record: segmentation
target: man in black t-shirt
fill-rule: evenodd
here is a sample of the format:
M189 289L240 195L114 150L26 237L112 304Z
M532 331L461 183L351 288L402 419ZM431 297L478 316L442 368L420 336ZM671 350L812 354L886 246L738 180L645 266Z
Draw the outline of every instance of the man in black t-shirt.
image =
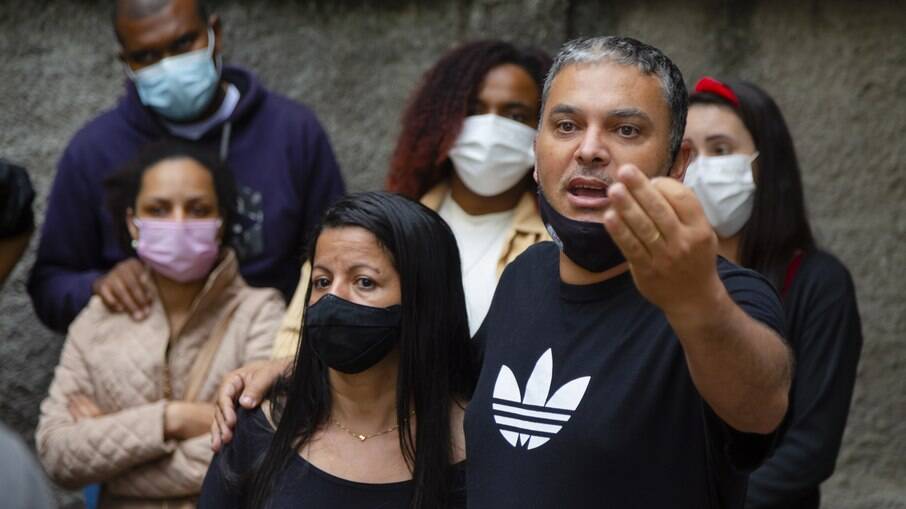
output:
M605 37L568 42L556 58L542 93L542 114L535 148L540 210L555 243L539 243L510 264L501 277L488 314L475 339L482 352L482 371L465 419L468 506L474 509L523 508L742 508L748 472L762 460L785 413L792 369L791 353L780 336L783 313L777 294L763 277L717 258L717 239L692 191L680 183L691 153L682 143L688 101L681 73L661 51L629 38ZM242 406L254 406L281 368L268 367L233 376L220 390L217 434L228 441L234 397L241 395Z
M542 243L527 251L506 269L496 290L491 308L476 338L484 356L479 383L466 415L469 508L742 508L747 472L761 461L786 410L792 367L790 352L778 333L783 329L781 305L770 285L754 272L739 268L716 257L716 238L692 192L680 184L690 153L681 143L686 113L686 92L680 72L661 51L629 38L605 37L568 42L557 57L544 88L542 114L536 145L536 171L542 215L556 243Z

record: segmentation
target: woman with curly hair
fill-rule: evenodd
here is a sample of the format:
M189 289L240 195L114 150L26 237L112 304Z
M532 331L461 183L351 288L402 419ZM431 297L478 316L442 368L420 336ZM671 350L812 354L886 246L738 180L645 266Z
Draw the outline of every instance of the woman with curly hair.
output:
M467 43L449 51L424 75L403 113L401 134L393 154L386 182L387 189L417 200L437 212L449 225L459 247L470 335L475 333L487 313L498 279L505 266L534 243L550 239L538 211L535 187L530 171L535 161L532 146L539 115L543 82L551 62L549 56L537 49L524 50L502 41L489 40ZM257 406L276 379L288 369L297 353L310 276L307 264L276 339L272 360L247 365L228 376L219 393L219 407L212 430L215 450L232 439L237 417L233 402L242 395L239 403L248 410Z
M486 40L467 43L451 50L426 72L403 113L401 133L392 157L386 181L386 189L417 200L437 211L452 229L460 249L470 333L476 332L489 308L497 281L505 266L530 246L549 237L539 214L534 183L530 171L534 163L533 142L539 116L543 82L551 62L550 57L540 49L521 49L504 41ZM297 348L305 288L308 284L308 273L303 269L303 275L276 342L274 358L291 357Z
M392 158L386 184L388 189L416 199L439 212L454 231L463 260L463 278L471 332L475 332L487 312L497 281L505 266L529 246L548 237L538 212L534 184L529 171L534 165L533 141L538 121L543 81L550 64L550 58L539 50L522 50L502 41L481 41L460 46L442 57L426 74L403 115L402 131Z

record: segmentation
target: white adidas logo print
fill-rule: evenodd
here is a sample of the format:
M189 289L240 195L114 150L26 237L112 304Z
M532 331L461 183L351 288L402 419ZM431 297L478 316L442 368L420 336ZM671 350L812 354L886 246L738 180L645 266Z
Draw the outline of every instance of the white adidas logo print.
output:
M548 349L538 360L526 384L524 398L520 392L520 388L512 371L508 366L502 365L495 384L492 406L495 421L501 433L508 443L514 447L524 446L529 450L537 448L546 443L561 430L581 402L591 378L588 376L577 378L563 385L549 398L553 364L552 350Z

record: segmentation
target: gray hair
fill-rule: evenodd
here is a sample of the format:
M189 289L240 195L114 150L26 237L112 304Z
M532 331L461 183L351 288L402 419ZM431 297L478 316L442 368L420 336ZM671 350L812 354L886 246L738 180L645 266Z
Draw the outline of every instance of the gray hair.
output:
M552 83L559 72L570 65L599 63L605 61L635 67L644 74L649 75L653 74L660 82L665 99L671 112L671 125L668 151L669 161L675 160L680 148L685 128L688 105L688 95L682 74L676 65L660 50L632 38L615 36L601 36L575 39L564 44L556 56L543 86L541 111L543 112Z

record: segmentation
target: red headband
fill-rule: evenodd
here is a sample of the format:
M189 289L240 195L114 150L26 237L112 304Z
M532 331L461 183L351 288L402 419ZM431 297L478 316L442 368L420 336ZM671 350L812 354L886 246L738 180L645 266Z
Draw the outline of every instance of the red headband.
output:
M712 93L730 102L734 107L739 108L740 104L737 96L727 85L711 77L704 76L695 84L694 91L697 93Z

